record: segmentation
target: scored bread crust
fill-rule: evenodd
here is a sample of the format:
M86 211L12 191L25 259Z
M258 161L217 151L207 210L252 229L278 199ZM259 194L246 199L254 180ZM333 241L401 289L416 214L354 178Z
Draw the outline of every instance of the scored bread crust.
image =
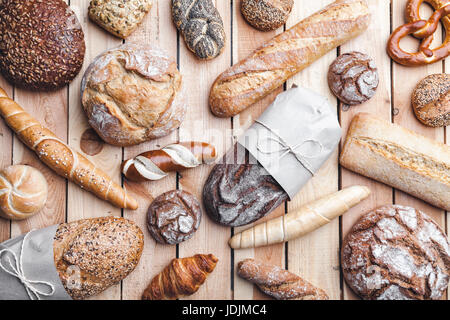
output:
M101 292L122 280L134 270L140 259L144 244L144 235L138 226L132 222L123 218L111 217L87 219L59 225L54 240L54 259L56 268L64 287L71 297L76 300L85 299Z
M364 0L338 0L294 26L266 43L246 58L225 71L218 77L211 88L209 100L211 110L217 117L228 117L235 116L279 87L288 79L308 66L331 50L357 36L367 29L370 19L369 8Z
M360 113L355 116L350 125L345 143L340 158L340 163L346 168L368 177L384 183L414 196L442 209L450 210L450 147L367 113Z
M165 136L180 126L185 116L186 108L181 75L177 68L176 61L161 49L152 46L134 43L128 43L107 51L96 57L85 72L81 85L81 95L83 107L88 118L88 122L104 141L110 144L120 146L130 146Z

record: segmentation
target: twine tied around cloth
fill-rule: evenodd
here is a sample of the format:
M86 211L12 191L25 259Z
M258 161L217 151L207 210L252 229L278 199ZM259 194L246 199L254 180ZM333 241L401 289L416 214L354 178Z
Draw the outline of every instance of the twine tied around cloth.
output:
M276 137L268 137L264 139L258 141L257 150L264 154L271 154L283 152L281 153L279 160L288 154L293 154L296 158L307 171L314 177L315 172L312 166L306 158L313 158L321 154L323 150L323 146L321 142L313 139L308 139L301 142L293 146L289 145L282 137L277 134L268 126L262 122L256 120L256 122L263 126L271 132ZM307 156L296 150L302 147L306 142L311 142L319 146L320 150L317 155ZM280 148L273 150L264 150L261 146L262 141L273 141L279 144Z
M27 279L24 273L23 268L23 263L22 263L24 244L28 238L29 234L33 231L31 231L25 235L22 241L20 254L18 259L16 253L9 249L4 249L0 251L0 269L14 277L18 278L21 282L25 288L28 295L31 300L41 300L41 296L47 297L52 296L55 292L55 288L51 283L44 281L36 281ZM10 269L6 268L3 264L2 257L4 253L10 253L13 257L14 265L10 257L7 258L8 264L9 262ZM50 290L50 292L42 292L36 285L47 286Z

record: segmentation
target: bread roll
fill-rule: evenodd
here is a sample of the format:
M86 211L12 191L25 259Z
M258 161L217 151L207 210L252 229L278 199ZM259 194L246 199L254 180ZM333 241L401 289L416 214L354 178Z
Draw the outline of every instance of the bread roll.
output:
M139 25L150 10L152 5L152 0L131 0L127 1L121 0L91 0L89 8L88 7L89 18L103 28L114 35L123 39L127 38Z
M82 104L88 118L88 122L103 140L110 144L120 146L132 146L153 139L165 136L180 126L185 116L186 107L182 87L182 76L178 70L176 61L161 49L143 44L128 43L107 51L97 57L86 70L81 86Z
M87 298L103 291L127 277L136 267L140 259L144 244L144 236L139 227L131 221L122 218L112 217L102 217L104 218L87 219L59 225L55 235L54 248L54 258L56 267L62 282L66 290L72 298L78 300Z
M247 58L228 69L217 78L211 89L209 100L211 110L217 117L228 117L235 116L279 87L288 79L308 66L331 50L364 32L368 27L370 19L369 8L364 0L338 0L297 24L290 29L274 38L255 51Z
M350 125L345 143L340 158L341 165L348 169L401 190L444 210L450 210L450 147L420 135L367 113L360 113L355 116Z
M294 0L241 0L241 12L247 22L255 28L261 31L269 31L277 29L286 23L294 4Z
M7 219L16 220L22 220L30 217L41 210L47 201L48 187L46 180L40 171L32 167L25 165L14 165L6 168L0 171L0 216Z

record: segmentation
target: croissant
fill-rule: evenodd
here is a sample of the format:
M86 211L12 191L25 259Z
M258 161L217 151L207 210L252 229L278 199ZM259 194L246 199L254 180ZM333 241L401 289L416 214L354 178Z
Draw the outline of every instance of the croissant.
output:
M4 119L7 125L16 132L17 135L24 144L36 153L40 160L43 162L57 174L75 183L84 189L92 193L101 199L109 202L117 207L135 210L138 206L136 200L127 195L126 191L116 183L104 172L86 158L59 139L51 131L44 127L15 102L9 98L4 90L0 87L0 114Z
M170 263L161 273L154 277L149 285L145 290L142 296L142 300L174 300L181 297L191 295L195 293L205 281L208 275L213 272L218 261L218 260L214 255L210 254L208 255L198 254L192 257L177 259L173 259Z

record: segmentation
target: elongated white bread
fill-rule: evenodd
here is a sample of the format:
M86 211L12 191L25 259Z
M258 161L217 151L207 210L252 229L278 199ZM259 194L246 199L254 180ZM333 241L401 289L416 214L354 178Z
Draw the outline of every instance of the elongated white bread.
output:
M330 222L335 218L343 214L369 196L370 191L367 187L361 186L352 186L312 202L300 208L300 209L257 225L233 236L229 242L231 248L238 249L258 247L285 242L305 235L313 231Z
M338 0L300 22L288 30L272 39L255 51L248 57L231 67L218 77L211 88L209 101L212 112L219 117L230 117L236 115L263 98L282 85L285 81L310 65L315 61L333 49L354 38L366 30L370 21L370 12L365 0Z
M450 210L450 147L446 145L420 135L367 113L360 113L354 117L351 123L340 159L340 164L348 169L381 182L410 194L442 209Z
M49 130L43 126L14 101L8 97L5 91L0 88L0 114L4 119L6 123L16 134L21 141L28 147L35 152L41 161L43 162L57 174L77 184L84 189L91 192L101 199L109 202L117 207L131 209L137 209L137 202L127 194L127 192L116 183L104 172L86 158L59 139Z

